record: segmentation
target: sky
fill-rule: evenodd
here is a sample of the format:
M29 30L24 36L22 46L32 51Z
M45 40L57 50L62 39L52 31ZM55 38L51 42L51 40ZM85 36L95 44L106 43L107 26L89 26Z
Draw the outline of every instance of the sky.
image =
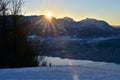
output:
M45 12L50 12L52 13L54 17L58 18L69 17L73 18L75 21L79 21L84 19L87 18L94 18L99 20L103 20L107 21L110 25L120 26L120 0L22 0L25 2L23 8L23 13L26 15L43 15L47 13Z

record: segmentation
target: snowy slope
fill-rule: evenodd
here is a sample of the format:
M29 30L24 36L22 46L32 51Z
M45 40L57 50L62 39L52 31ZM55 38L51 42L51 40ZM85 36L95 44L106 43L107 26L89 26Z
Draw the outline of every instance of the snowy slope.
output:
M118 71L109 70L101 69L87 67L79 66L73 66L75 67L69 66L64 66L60 67L41 67L29 68L13 69L0 69L0 80L120 80L120 72Z

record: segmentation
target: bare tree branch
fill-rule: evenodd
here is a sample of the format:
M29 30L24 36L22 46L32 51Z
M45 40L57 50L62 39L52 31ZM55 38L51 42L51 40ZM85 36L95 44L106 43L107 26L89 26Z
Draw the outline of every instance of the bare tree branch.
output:
M22 11L21 11L23 3L24 3L23 0L11 0L11 10L10 8L11 15L15 15L13 16L17 15L21 15Z
M6 11L8 10L8 6L10 2L10 0L0 0L0 15L6 15Z

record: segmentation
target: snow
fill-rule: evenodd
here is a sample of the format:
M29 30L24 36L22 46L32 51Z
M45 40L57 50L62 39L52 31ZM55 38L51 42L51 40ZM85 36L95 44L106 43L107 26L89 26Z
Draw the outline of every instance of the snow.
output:
M62 19L68 22L73 22L75 21L71 18L69 17L65 17Z
M60 66L56 67L54 66L52 67L39 67L27 68L11 69L1 69L0 72L0 80L120 80L120 72L118 71L107 70L101 69L92 68L88 67L78 66Z
M101 41L115 39L119 39L120 37L120 35L116 36L112 35L112 36L105 37L93 38L88 38L82 39L84 38L79 38L67 36L60 36L56 38L50 37L43 38L39 37L39 40L42 41L43 40L44 41L51 42L63 40L64 41L77 41L84 42L88 43L93 42ZM32 39L34 39L33 37Z
M52 65L60 66L63 65L61 66L66 66L70 64L78 66L82 66L96 68L109 70L120 71L120 65L113 63L102 62L98 62L87 60L80 60L70 59L64 58L64 59L57 57L50 57L44 56L40 57L39 55L39 60L40 62L41 60L40 65L43 60L44 63L44 61L48 63L52 63Z
M68 36L60 36L56 38L52 37L47 37L43 38L36 35L32 35L28 36L28 38L29 42L31 39L31 41L38 40L42 42L45 41L49 42L53 42L59 40L57 41L62 40L71 41L75 41L88 42L89 43L90 42L101 41L113 39L117 39L120 38L120 35L115 36L113 35L106 37L90 38L88 38L82 39L84 38L79 38Z
M79 22L81 24L78 26L82 26L84 28L86 26L91 27L91 25L97 26L96 27L104 30L108 30L111 31L112 30L112 26L111 28L108 23L104 21L100 20L98 20L90 18L87 18Z
M61 60L62 62L63 60L62 64L64 62L69 65L58 65L57 66L53 65L52 67L47 66L45 67L38 67L22 68L5 69L0 69L0 80L120 80L120 68L119 70L120 65L112 63L99 62L87 61L86 60L84 61L73 60L67 59L54 58L50 57L46 57L45 60L53 61L53 63L57 63L55 62L62 63L60 62ZM76 63L78 64L78 61L80 65L75 65L77 64Z

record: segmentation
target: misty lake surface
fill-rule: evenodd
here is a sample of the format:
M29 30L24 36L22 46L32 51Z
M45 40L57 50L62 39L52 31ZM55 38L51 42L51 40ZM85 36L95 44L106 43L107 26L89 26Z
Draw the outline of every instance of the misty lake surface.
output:
M40 62L42 60L43 63L44 61L48 63L46 64L52 63L52 66L81 66L95 68L104 69L111 70L120 71L120 64L111 63L103 62L96 62L88 60L80 60L68 59L64 59L57 57L53 57L41 56L43 57L39 57ZM40 63L41 65L41 62Z

